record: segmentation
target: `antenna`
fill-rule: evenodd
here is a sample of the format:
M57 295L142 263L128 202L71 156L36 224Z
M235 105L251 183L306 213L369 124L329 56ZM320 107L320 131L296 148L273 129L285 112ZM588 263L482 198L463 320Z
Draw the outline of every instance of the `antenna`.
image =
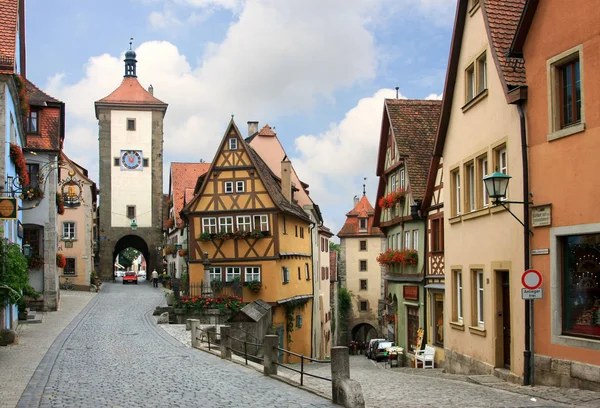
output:
M397 86L395 87L396 93L396 99L398 99L399 93L399 86Z

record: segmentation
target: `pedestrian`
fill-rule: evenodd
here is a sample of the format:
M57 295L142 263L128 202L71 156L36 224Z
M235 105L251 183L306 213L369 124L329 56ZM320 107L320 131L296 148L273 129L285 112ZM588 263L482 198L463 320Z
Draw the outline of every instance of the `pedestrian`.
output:
M153 286L153 287L158 288L158 272L154 269L151 276L152 276Z

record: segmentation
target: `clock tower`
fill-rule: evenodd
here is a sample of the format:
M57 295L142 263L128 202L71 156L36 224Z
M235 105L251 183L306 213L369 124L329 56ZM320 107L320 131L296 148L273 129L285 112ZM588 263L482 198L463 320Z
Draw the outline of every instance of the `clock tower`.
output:
M120 86L109 95L95 102L95 110L99 125L99 176L100 194L99 217L99 276L104 279L112 279L114 272L114 261L120 252L129 247L139 250L144 256L147 266L147 277L155 267L159 272L162 268L162 254L156 249L162 243L163 169L163 120L168 105L154 97L152 86L147 90L142 87L137 78L136 71L136 54L131 48L130 42L130 48L125 54L125 74Z

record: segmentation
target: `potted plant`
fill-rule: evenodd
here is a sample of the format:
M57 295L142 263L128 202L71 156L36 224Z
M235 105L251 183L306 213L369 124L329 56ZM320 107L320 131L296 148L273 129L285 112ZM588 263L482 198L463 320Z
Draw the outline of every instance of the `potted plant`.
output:
M38 254L34 254L29 258L28 259L28 269L38 269L43 267L44 265L44 259Z
M186 248L184 248L178 251L179 256L183 257L187 256L188 252L188 249Z
M57 253L56 256L56 263L57 267L62 268L64 268L65 267L67 262L65 256L59 253Z
M165 220L163 224L163 229L168 230L168 229L172 229L174 225L174 219L172 218L168 218L170 219Z
M225 286L225 282L224 282L219 279L215 279L217 280L212 280L210 283L211 290L216 294L219 294L221 291Z
M16 168L16 172L21 186L28 186L30 183L29 174L27 170L26 161L22 150L17 144L11 143L10 146L10 159L14 164Z
M21 193L21 198L28 201L39 200L43 198L44 198L44 191L38 186L31 186L24 189L22 195Z
M252 291L256 293L260 291L262 288L262 283L258 280L251 280L253 281L249 281L245 282L245 286L246 286Z

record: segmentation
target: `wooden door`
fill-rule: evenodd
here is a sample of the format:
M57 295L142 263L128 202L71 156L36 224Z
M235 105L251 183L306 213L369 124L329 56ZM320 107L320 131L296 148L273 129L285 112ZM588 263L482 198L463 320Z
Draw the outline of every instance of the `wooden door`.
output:
M509 272L502 272L502 314L503 336L503 360L505 369L510 369L511 363L511 329L510 306L510 295Z

